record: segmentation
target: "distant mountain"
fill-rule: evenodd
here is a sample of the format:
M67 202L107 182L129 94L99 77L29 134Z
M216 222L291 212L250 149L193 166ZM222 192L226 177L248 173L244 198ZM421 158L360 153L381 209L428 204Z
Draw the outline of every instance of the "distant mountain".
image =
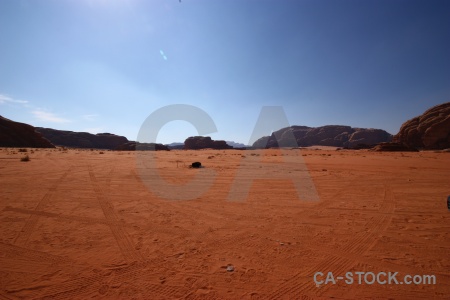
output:
M172 142L174 143L166 144L164 145L166 146L170 149L183 149L184 145L184 143L178 142Z
M379 129L353 128L349 126L339 125L329 125L318 127L296 126L286 127L272 133L272 136L265 136L257 140L253 145L254 148L270 148L279 146L277 137L282 147L302 147L318 145L325 146L345 147L352 148L364 148L375 145L379 143L391 141L392 135L383 130Z
M76 148L86 148L105 149L116 150L120 146L129 142L127 138L123 136L119 136L114 134L106 133L93 134L85 132L75 132L69 131L59 130L48 128L36 127L36 131L40 133L53 144L58 146L62 146Z
M123 151L136 151L134 150L142 151L146 150L151 151L162 151L162 150L166 151L170 151L170 150L166 145L155 143L140 143L133 141L129 142L121 145L116 148L116 150Z
M345 147L356 149L369 147L382 143L381 151L405 151L402 149L441 149L450 148L450 101L429 109L419 116L405 122L397 135L393 138L391 134L381 129L354 128L342 125L330 125L318 127L298 126L286 127L274 132L269 136L262 137L253 144L251 148L266 148L279 147L278 142L284 147L302 147L318 145L326 146ZM28 147L51 148L62 146L77 148L90 148L120 150L136 150L136 142L129 141L126 137L108 133L93 134L85 132L77 132L58 130L49 128L35 127L27 124L16 122L0 116L0 147ZM208 137L190 137L183 143L177 142L166 145L155 144L155 150L177 149L201 149L208 148L219 149L248 148L244 144L231 141L215 141Z
M186 144L179 142L172 142L174 143L166 144L165 145L170 149L184 149L184 145ZM225 141L226 144L234 148L244 148L248 147L248 146L241 143L237 143L232 141ZM215 142L212 140L211 140L211 141Z
M246 145L241 143L237 143L232 141L226 141L226 142L228 145L233 147L234 148L245 148L250 147Z
M36 132L34 127L30 125L13 121L6 118L0 116L0 147L21 147L44 148L55 148L55 146L49 141L43 137L40 133Z

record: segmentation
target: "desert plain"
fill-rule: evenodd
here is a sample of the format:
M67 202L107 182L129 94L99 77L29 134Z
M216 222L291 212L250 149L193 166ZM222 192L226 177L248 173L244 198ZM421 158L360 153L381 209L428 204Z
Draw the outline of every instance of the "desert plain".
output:
M158 194L160 181L154 184L139 172L136 158L140 153L81 149L27 149L26 153L13 148L0 149L0 299L353 299L373 298L384 299L448 299L450 292L450 214L445 201L450 194L450 153L429 151L415 152L380 152L312 148L307 149L275 150L189 150L152 152L155 172L168 184L186 185L186 194L193 188L188 182L204 171L214 171L213 184L193 200L165 199ZM435 275L436 284L347 284L341 280L333 284L315 284L314 277L315 272L333 272L334 276L344 276L346 272L397 272L399 281L406 275ZM300 198L292 179L270 178L270 174L286 171L293 176L312 179L318 196L317 202ZM241 170L256 177L243 201L229 200L229 194ZM188 168L193 161L202 162L203 169ZM30 161L24 162L19 159L29 155ZM260 174L269 175L264 179L256 179Z

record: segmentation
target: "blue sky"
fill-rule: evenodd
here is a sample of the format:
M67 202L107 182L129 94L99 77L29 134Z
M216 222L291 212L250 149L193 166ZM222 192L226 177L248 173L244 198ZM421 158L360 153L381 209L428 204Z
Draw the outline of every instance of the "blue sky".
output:
M318 0L305 1L269 0L160 0L0 0L0 116L37 126L76 131L111 132L135 140L142 122L154 111L169 104L189 104L201 108L211 116L218 129L213 138L248 143L262 106L279 104L285 110L291 125L317 126L335 124L384 129L393 134L397 133L402 123L434 105L450 101L450 1ZM181 141L197 132L193 126L183 121L172 121L160 131L157 141L165 143Z

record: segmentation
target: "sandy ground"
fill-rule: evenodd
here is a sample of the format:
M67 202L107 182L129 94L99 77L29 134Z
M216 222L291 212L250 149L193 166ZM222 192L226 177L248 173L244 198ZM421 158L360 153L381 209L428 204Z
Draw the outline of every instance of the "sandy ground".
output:
M0 149L0 298L11 299L85 299L92 298L115 299L313 299L321 298L354 299L368 298L417 299L448 299L450 292L450 215L445 200L450 193L450 154L431 152L409 153L385 153L304 149L281 152L277 150L257 151L217 150L153 152L157 174L164 180L156 182L142 175L136 165L136 152L125 152L77 150L35 150L22 153L15 149ZM356 272L398 272L397 279L402 282L404 275L435 275L437 284L359 284ZM157 195L162 183L179 185L173 189L177 194L184 183L186 194L203 187L188 185L192 177L212 171L212 184L199 198L192 200L164 199ZM305 179L310 174L319 196L319 201L306 201L299 197L293 181L274 176L283 172ZM244 171L247 177L266 175L266 179L254 180L243 202L228 198L240 171ZM348 285L342 280L320 284L313 282L316 272L337 276L352 272L355 282ZM187 166L194 161L201 161L205 169L191 169ZM29 162L21 162L19 158L27 154L32 158ZM229 264L235 268L232 272L226 271ZM309 171L304 168L303 159Z

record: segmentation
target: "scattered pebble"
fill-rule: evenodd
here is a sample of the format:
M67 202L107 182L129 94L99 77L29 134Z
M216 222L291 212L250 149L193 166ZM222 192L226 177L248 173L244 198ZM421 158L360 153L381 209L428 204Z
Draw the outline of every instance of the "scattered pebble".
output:
M235 268L234 267L233 265L229 264L228 264L226 269L228 273L229 272L233 272Z

